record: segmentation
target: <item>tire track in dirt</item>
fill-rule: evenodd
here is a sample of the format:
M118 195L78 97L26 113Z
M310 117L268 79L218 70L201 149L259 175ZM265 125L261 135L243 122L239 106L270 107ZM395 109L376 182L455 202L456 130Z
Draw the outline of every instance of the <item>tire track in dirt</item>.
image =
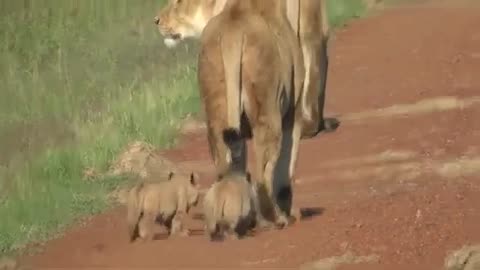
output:
M379 260L371 265L361 264L344 269L440 269L448 251L480 242L480 174L479 169L480 105L476 103L480 88L480 37L475 29L480 29L480 10L475 8L417 7L413 6L387 10L381 14L356 21L338 32L331 53L331 70L328 84L327 115L336 114L345 120L336 132L302 141L294 199L300 207L318 208L319 214L281 231L263 231L246 240L211 244L202 234L202 221L190 220L195 235L188 238L176 238L145 243L128 243L124 208L119 208L94 218L85 226L72 228L62 238L50 241L39 254L23 258L22 262L35 267L92 268L173 268L203 269L222 268L237 269L268 268L297 269L301 264L351 251L358 255L377 255ZM204 188L211 182L212 170L205 133L189 134L180 148L164 152L169 157L199 171ZM431 101L442 97L451 97L439 103L417 103L422 100Z

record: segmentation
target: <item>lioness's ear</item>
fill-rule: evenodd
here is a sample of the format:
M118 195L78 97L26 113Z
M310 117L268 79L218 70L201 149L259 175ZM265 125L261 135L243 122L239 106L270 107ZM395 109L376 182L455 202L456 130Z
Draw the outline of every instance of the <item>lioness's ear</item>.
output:
M168 180L171 180L173 178L174 174L173 170L172 172L171 170L168 175Z

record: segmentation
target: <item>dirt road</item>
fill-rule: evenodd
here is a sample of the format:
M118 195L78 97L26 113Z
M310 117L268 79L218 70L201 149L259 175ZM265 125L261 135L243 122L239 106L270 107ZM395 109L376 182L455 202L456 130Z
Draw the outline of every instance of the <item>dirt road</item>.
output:
M128 243L123 207L95 218L84 227L72 228L63 238L49 242L40 254L23 258L23 262L39 268L86 268L135 269L144 268L171 269L251 269L255 268L296 269L303 263L351 251L357 255L377 255L379 260L372 265L362 264L342 269L407 269L441 269L447 251L460 248L464 244L480 243L480 50L480 9L436 7L430 5L397 8L355 22L338 32L332 45L330 78L328 84L327 115L337 115L343 122L336 132L303 141L300 150L298 177L294 200L301 207L318 209L317 214L286 229L259 232L256 236L239 241L210 243L202 233L202 221L190 221L195 234L191 237L159 240L152 243ZM205 133L191 134L182 147L167 153L172 159L183 162L201 172L203 187L209 186L212 170Z

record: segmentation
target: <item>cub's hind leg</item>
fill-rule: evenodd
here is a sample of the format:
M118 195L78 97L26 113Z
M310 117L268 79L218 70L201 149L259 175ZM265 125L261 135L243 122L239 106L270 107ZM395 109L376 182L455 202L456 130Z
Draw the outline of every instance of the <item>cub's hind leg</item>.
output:
M143 241L150 241L154 239L154 229L156 218L156 213L152 211L144 211L143 215L140 221L139 222L139 234Z

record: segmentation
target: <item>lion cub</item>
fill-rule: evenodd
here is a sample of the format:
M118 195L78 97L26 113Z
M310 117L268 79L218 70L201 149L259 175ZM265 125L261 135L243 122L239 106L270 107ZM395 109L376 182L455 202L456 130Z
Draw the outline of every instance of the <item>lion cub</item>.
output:
M206 224L206 233L210 238L210 240L215 240L217 237L224 238L227 231L232 239L238 239L255 226L257 219L263 221L259 215L257 198L255 185L251 181L251 177L249 173L230 172L225 175L220 175L217 180L209 189L205 195L203 203L204 213Z
M188 214L190 207L197 205L199 194L199 187L197 181L197 175L192 172L189 176L184 174L177 174L170 172L166 181L158 182L143 182L138 184L129 191L127 202L127 219L130 241L134 241L138 236L146 240L152 240L154 235L153 232L153 227L156 221L158 221L165 226L168 230L169 235L178 234L185 236L190 233L182 228L185 215Z

